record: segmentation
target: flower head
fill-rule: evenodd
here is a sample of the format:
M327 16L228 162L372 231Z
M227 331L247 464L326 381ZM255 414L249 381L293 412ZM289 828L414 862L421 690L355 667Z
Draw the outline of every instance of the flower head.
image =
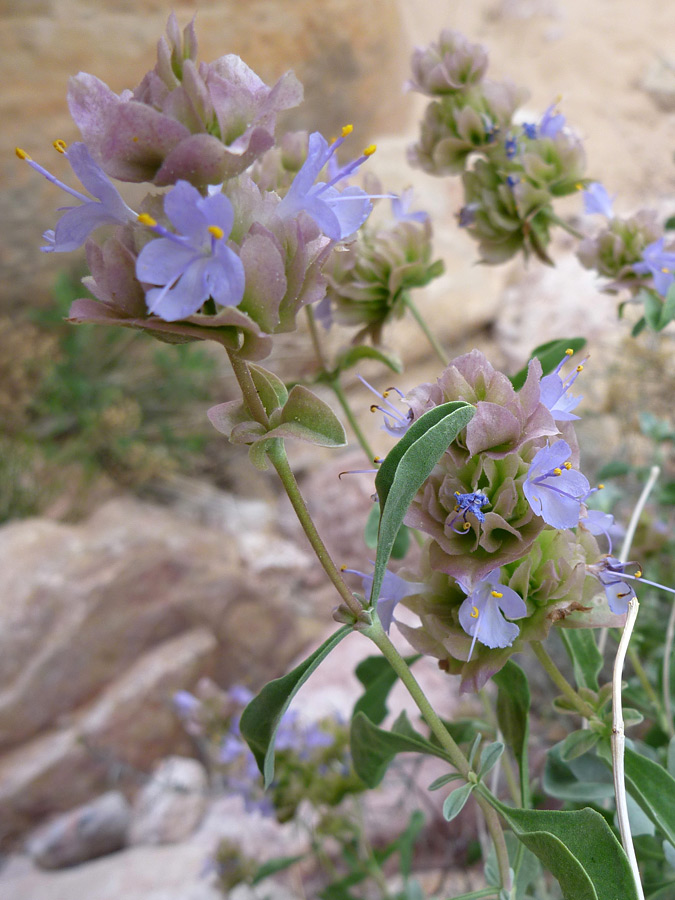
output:
M582 193L584 204L584 213L588 215L593 214L599 214L604 216L608 219L613 219L613 201L616 195L610 197L605 187L599 182L592 182Z
M572 528L578 524L583 499L591 489L586 477L572 468L569 459L571 452L570 446L563 439L537 451L528 470L527 477L523 485L523 491L533 511L547 523L555 528Z
M652 274L655 290L662 296L666 295L675 278L675 252L665 251L664 246L664 238L662 237L645 247L642 256L642 261L633 265L633 270L638 274Z
M164 198L164 211L177 232L171 232L151 220L146 223L162 236L149 242L141 251L136 262L136 273L139 281L158 286L147 291L146 298L149 311L170 322L185 318L196 312L210 296L220 306L237 306L243 297L245 276L242 261L225 242L232 228L234 213L230 202L223 194L212 194L203 198L198 190L181 180Z
M456 501L455 509L456 515L449 523L447 527L451 528L458 533L465 533L470 529L470 525L467 520L467 516L470 512L479 524L485 522L485 515L482 511L482 507L489 503L488 498L481 489L473 492L463 493L455 491ZM460 517L464 522L463 528L457 528L455 524Z
M48 243L42 250L46 252L68 252L79 248L94 230L105 224L123 224L136 220L136 214L124 201L118 191L95 161L83 143L73 143L68 150L62 141L55 141L54 147L67 158L75 174L94 199L68 186L30 158L24 151L17 148L17 156L27 162L36 171L79 201L77 206L67 207L53 231L46 231L44 236Z
M583 363L579 364L573 373L563 381L559 373L569 356L573 354L573 350L567 350L560 362L552 372L542 378L540 382L540 399L553 415L556 421L568 421L580 419L572 411L581 401L584 397L567 395L567 393L576 379L583 369Z
M375 148L366 148L361 157L339 170L328 182L314 183L351 130L351 126L345 126L342 136L330 145L319 132L312 133L309 138L307 158L295 177L277 209L277 214L283 218L294 218L301 210L311 216L326 236L335 241L343 240L354 234L367 218L372 208L369 197L364 191L356 187L346 187L340 192L334 185L348 177L371 155Z
M512 589L500 583L499 570L495 570L483 578L467 595L459 610L459 621L466 633L473 638L468 657L470 661L477 640L489 648L504 648L512 645L520 630L518 626L506 620L504 614L513 620L527 616L527 607L522 598Z

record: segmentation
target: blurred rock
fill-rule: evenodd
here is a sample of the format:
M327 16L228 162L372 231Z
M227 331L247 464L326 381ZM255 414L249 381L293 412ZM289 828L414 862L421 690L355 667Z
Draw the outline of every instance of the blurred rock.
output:
M91 802L71 810L36 830L28 839L26 849L38 866L47 869L56 869L75 865L117 851L125 845L130 819L130 808L124 796L116 791L110 791Z
M141 790L134 802L129 838L130 844L154 844L175 843L188 837L198 825L206 811L208 784L207 773L203 766L192 758L170 757L162 761L156 768L151 779Z
M642 88L654 102L658 109L664 112L675 112L675 59L661 56L651 63L642 81Z

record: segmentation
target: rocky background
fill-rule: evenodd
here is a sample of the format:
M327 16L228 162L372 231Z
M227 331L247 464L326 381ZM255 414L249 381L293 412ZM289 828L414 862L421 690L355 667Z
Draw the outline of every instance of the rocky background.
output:
M74 500L68 484L81 478L73 468L39 516L11 520L0 529L0 844L9 855L0 871L0 894L10 900L205 900L218 895L200 872L217 839L242 829L251 852L296 847L298 836L258 820L245 826L237 803L210 798L194 749L171 707L171 695L208 675L224 686L240 680L253 687L278 674L331 627L330 611L335 601L271 477L250 474L243 456L220 445L210 463L218 478L200 470L152 473L140 498L106 476L89 480ZM452 178L440 181L407 168L404 149L414 138L423 100L403 92L411 46L433 40L441 27L458 28L490 49L491 75L529 86L534 117L560 93L563 112L585 140L589 173L602 179L623 214L648 204L664 215L675 213L675 21L657 0L633 2L590 3L579 0L503 0L451 3L440 0L248 0L174 4L181 24L196 12L201 58L237 52L269 83L291 66L305 84L306 102L288 125L331 132L351 121L362 143L378 142L373 168L389 190L414 185L418 204L433 216L436 252L448 271L417 300L422 311L451 354L478 345L504 366L519 369L532 346L555 337L585 334L592 354L584 385L586 420L579 430L589 473L611 455L637 460L643 450L630 401L644 397L655 414L668 415L675 381L674 354L651 347L648 336L627 342L628 325L617 323L614 299L601 294L562 240L555 270L515 263L495 269L477 266L474 244L455 227L461 188ZM51 222L59 193L14 157L15 144L49 165L53 138L76 139L64 99L68 76L82 69L96 74L116 90L135 84L154 61L154 47L170 10L162 0L113 0L95 5L79 0L0 0L0 61L3 70L0 220L2 224L0 303L0 418L9 423L16 410L15 359L47 359L51 349L31 343L26 309L49 307L55 277L71 261L39 255L40 234ZM336 456L293 450L293 460L335 559L358 568L366 564L360 531L369 507L369 479L337 480L338 472L361 464L354 450ZM356 686L347 676L360 652L345 643L298 700L306 711L349 710ZM437 367L411 323L402 321L387 336L391 347L409 360L402 389L433 377ZM311 364L301 337L292 336L277 350L276 368ZM76 850L64 837L93 820L93 850ZM451 684L428 672L448 717L458 705ZM130 844L123 852L59 872L37 870L58 867ZM157 780L188 797L183 807L152 792ZM218 360L214 382L227 399L228 376ZM26 393L40 372L26 364ZM365 423L378 447L383 441L373 420ZM353 387L355 405L370 403ZM469 880L446 890L471 890ZM206 401L191 416L201 422Z

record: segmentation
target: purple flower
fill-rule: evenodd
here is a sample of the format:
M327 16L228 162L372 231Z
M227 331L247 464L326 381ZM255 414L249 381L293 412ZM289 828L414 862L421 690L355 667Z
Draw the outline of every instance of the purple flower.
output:
M401 600L408 596L423 592L426 587L423 583L409 582L386 569L377 603L377 613L384 630L388 633L390 629L395 608ZM362 580L363 590L368 600L372 602L370 595L373 582L373 576L354 570L345 568L343 571L359 576Z
M239 684L236 684L229 688L227 692L229 698L238 705L245 706L254 698L254 693L244 686Z
M465 632L473 638L468 657L470 661L476 641L490 648L503 648L512 645L520 630L518 626L506 620L504 614L512 619L523 618L527 613L527 607L522 598L511 588L501 585L498 568L480 580L474 589L470 591L459 609L459 621Z
M179 690L173 694L172 699L173 706L180 717L187 717L201 706L200 702L194 695L187 691L183 690Z
M533 459L522 487L532 510L548 524L558 529L575 527L579 521L582 500L589 492L590 486L586 478L579 472L572 469L568 460L571 453L569 445L565 441L560 440L539 450Z
M565 116L559 113L555 108L558 101L554 101L545 111L539 124L538 131L540 137L549 138L555 138L557 134L561 131L565 124Z
M162 237L149 242L141 251L136 262L136 274L139 281L158 286L147 291L146 302L150 312L169 322L180 320L195 313L210 296L220 306L237 306L242 299L245 279L243 264L235 252L225 243L231 231L234 218L233 207L226 196L216 193L203 198L198 190L185 181L179 181L164 198L164 211L178 233L172 233L147 217L145 222Z
M580 418L571 411L580 403L583 397L566 396L567 392L583 369L583 362L577 366L575 370L565 381L560 377L559 372L569 356L573 354L573 350L567 350L561 361L551 373L541 378L540 385L540 400L553 415L556 421L567 421L576 420Z
M391 200L392 212L397 221L413 221L423 223L427 221L429 217L427 211L410 212L413 198L413 188L407 188L402 193L400 197L393 196Z
M412 423L414 417L412 409L408 408L407 412L404 414L387 399L393 390L403 401L406 397L398 388L394 387L387 388L383 394L370 385L362 376L357 375L358 379L373 393L383 401L384 407L374 403L370 408L371 412L380 411L384 417L382 429L394 438L402 438Z
M66 208L55 228L44 233L47 246L40 248L45 252L70 252L80 247L94 230L105 224L124 224L137 219L137 214L126 204L117 190L103 171L94 161L86 146L79 142L72 144L68 151L63 141L54 141L55 148L67 158L75 175L95 199L68 186L30 158L24 151L17 148L17 155L48 180L81 202L76 206Z
M633 265L633 270L638 274L652 274L655 289L662 297L666 295L675 278L675 253L664 250L664 238L662 237L656 241L646 246L642 255L642 261Z
M302 210L311 216L326 236L335 241L343 240L354 234L367 218L372 209L369 196L358 187L347 187L340 191L333 186L351 174L371 155L375 148L367 147L361 157L344 167L328 182L314 182L351 130L351 126L345 126L342 136L330 145L318 131L310 134L307 158L295 177L288 191L277 208L277 214L283 218L293 218Z
M582 194L584 202L584 213L588 215L593 214L599 214L604 216L609 219L613 218L613 209L612 205L616 195L610 197L605 187L599 182L593 182L584 190Z
M605 591L610 609L616 615L625 615L628 609L629 602L636 596L633 588L622 579L626 577L625 571L626 565L635 565L630 563L622 563L614 557L608 556L599 563L588 567L590 572L600 581ZM626 576L631 578L634 576Z
M489 503L488 497L480 490L474 492L466 493L455 492L456 500L455 510L456 514L446 525L457 533L463 534L469 531L470 525L467 521L467 516L470 512L480 524L485 521L485 515L482 511L482 507ZM455 524L460 517L464 524L462 529L455 527Z

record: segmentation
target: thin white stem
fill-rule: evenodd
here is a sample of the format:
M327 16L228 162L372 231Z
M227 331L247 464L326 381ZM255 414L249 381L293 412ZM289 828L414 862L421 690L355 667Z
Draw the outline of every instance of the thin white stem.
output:
M639 602L635 596L629 603L626 621L616 655L612 681L612 697L613 719L611 744L613 763L613 770L617 817L622 843L629 860L640 900L645 900L633 844L628 814L624 766L625 736L622 706L622 682L623 668L626 654L639 609ZM658 466L653 466L631 518L619 557L621 562L626 562L628 557L639 519L648 497L658 477L660 470Z
M671 606L671 610L668 622L664 650L662 677L663 703L667 729L671 739L675 734L675 730L673 727L673 716L670 685L670 673L673 644L675 637L675 602Z

